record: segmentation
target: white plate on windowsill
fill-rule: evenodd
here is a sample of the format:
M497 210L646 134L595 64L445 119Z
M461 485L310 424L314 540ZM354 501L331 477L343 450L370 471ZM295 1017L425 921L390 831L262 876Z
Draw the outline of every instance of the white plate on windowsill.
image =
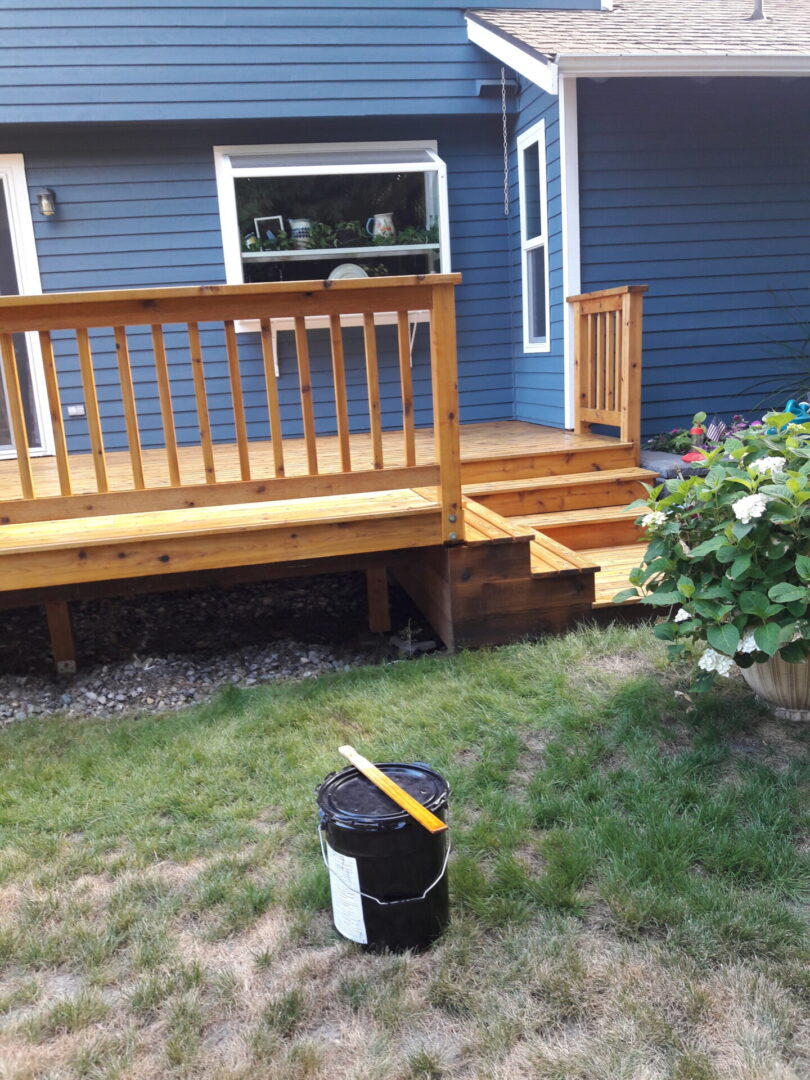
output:
M328 276L328 280L337 280L367 278L368 276L360 265L352 263L343 263L336 267Z

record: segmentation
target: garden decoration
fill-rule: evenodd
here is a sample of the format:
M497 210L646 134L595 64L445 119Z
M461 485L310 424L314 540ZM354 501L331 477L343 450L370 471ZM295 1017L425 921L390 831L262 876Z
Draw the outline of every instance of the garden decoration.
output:
M630 573L631 587L618 594L616 602L639 596L643 604L668 611L667 618L655 627L656 636L668 642L671 660L692 659L697 664L693 690L705 690L718 675L729 675L736 665L745 676L756 665L771 664L777 678L780 667L803 665L809 672L810 634L810 422L796 422L793 413L770 414L764 424L730 435L721 446L706 454L707 473L647 488L649 497L634 504L646 509L640 520L651 538L641 565ZM810 678L797 679L795 670L791 681L801 683L799 698L787 706L783 700L774 702L783 709L810 709ZM753 671L749 681L762 683Z
M779 415L789 417L784 422L779 430L782 430L790 424L805 424L810 422L810 403L806 401L797 403L793 398L787 402L783 413ZM777 430L776 426L768 429L768 434L775 434Z

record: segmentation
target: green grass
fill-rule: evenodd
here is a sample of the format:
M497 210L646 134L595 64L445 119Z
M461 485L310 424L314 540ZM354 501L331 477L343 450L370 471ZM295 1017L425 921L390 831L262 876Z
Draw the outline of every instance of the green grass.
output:
M648 628L589 630L536 644L352 671L302 683L224 692L207 706L165 716L93 722L31 721L12 726L0 736L0 912L0 1039L62 1047L65 1076L123 1077L135 1061L137 1076L248 1077L261 1067L271 1075L396 1080L409 1076L611 1078L644 1074L686 1080L791 1074L801 1055L791 1033L807 1011L808 733L773 721L739 684L727 683L696 704L683 697L685 682L667 668ZM348 740L376 759L428 760L451 780L453 924L444 942L423 957L368 957L337 939L328 922L328 883L317 846L313 788L341 763L335 748ZM80 981L81 990L55 999L50 981L66 971Z

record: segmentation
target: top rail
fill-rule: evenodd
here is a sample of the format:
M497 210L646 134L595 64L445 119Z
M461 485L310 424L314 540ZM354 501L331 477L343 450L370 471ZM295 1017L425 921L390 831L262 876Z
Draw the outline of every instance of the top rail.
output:
M15 334L37 334L46 377L58 470L59 496L37 490L40 463L30 457L30 433L20 393L7 393L18 463L20 499L14 505L33 508L2 515L8 521L91 513L118 513L172 504L167 487L176 493L176 506L220 503L224 486L234 502L383 490L389 473L391 488L438 485L442 516L441 538L448 543L464 539L461 493L454 290L460 274L144 289L0 297L0 342L7 388L14 391L25 354L15 355ZM416 460L409 327L415 313L430 320L429 375L433 401L434 456ZM86 477L76 484L76 453L69 453L58 387L66 375L82 388L95 490L90 506ZM331 386L324 386L323 363L311 364L307 319L328 328ZM278 376L274 319L294 325L295 364ZM361 325L361 364L353 358L352 383L348 379L344 316ZM304 458L291 470L287 454L291 414L303 427ZM349 443L350 397L356 419L367 411L368 453ZM340 456L321 462L318 425L324 418L335 430ZM238 481L220 451L213 425L215 416L238 454ZM404 440L402 452L390 453L391 440L383 435L383 406ZM393 339L384 358L377 339L378 314L393 326ZM139 407L148 396L151 426L148 441L140 427ZM386 360L386 386L399 377L397 395L383 399L381 363ZM243 338L235 332L237 322L247 322L258 331ZM256 450L248 437L247 410L251 416L253 439L270 447ZM118 419L114 441L109 434L113 416ZM359 370L365 373L365 385L356 386ZM189 413L196 434L189 441Z
M0 297L0 332L16 333L26 331L165 324L188 321L209 322L214 321L289 318L295 315L318 316L360 314L401 310L431 310L433 290L441 285L459 285L461 274L445 274L326 281L284 282L230 286L216 285L152 289L139 289Z

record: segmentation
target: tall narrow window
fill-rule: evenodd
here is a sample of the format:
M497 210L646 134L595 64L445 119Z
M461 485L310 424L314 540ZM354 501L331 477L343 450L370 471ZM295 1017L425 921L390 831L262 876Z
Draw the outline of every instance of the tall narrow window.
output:
M550 346L547 223L546 159L545 150L545 121L541 122L519 136L517 144L518 156L522 273L522 298L524 351L529 352L547 352Z

